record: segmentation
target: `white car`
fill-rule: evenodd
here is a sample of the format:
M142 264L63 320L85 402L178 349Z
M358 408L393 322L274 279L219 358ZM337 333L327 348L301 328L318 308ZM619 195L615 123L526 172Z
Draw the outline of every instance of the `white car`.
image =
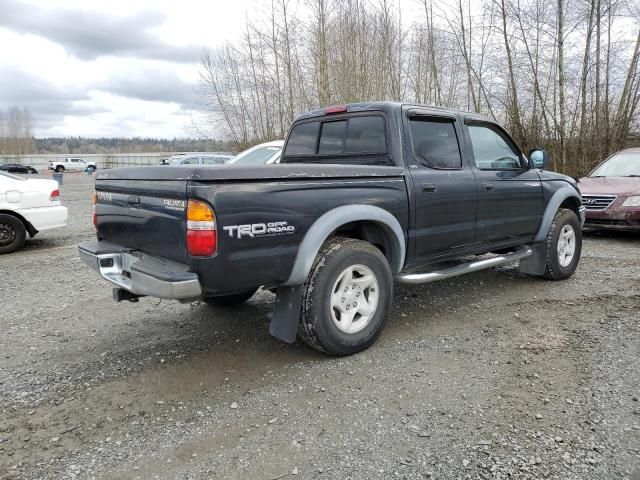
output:
M73 157L69 157L59 161L55 161L49 162L48 169L60 173L64 173L65 171L76 172L82 171L91 172L95 171L97 168L95 162L88 162L80 158Z
M41 231L57 228L64 227L68 216L67 208L61 205L59 186L55 180L26 178L0 171L0 254L10 253L20 249L24 245L27 233L32 237Z
M284 140L277 140L271 142L263 143L250 148L242 152L233 158L229 163L233 165L254 165L279 163L282 150L284 146Z
M160 165L184 165L188 166L199 165L222 165L229 161L233 155L198 153L195 153L193 154L185 154L175 155L162 161Z

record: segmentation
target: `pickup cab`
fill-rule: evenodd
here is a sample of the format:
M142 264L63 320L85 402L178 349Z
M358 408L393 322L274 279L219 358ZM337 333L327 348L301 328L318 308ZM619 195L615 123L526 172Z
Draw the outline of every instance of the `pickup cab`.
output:
M493 121L481 115L419 105L378 102L328 107L299 115L290 127L279 164L200 167L151 167L104 170L96 178L94 222L98 239L79 244L80 258L114 286L114 299L135 301L142 296L205 302L220 307L237 305L249 299L260 286L277 293L269 332L276 337L292 343L298 335L309 345L330 355L349 355L369 347L384 329L392 302L394 281L413 284L433 281L517 261L522 272L555 280L567 279L576 271L581 251L584 210L575 180L546 170L547 154L541 149L525 155L507 132Z

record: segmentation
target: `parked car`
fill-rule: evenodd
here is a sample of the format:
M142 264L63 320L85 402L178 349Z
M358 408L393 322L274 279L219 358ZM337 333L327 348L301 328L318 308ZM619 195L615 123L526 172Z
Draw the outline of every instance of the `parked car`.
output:
M585 228L592 229L632 230L640 231L640 148L631 148L615 153L599 165L586 177L580 179L579 183L583 203L586 208L586 217Z
M32 167L18 164L2 164L0 167L0 171L4 171L9 173L32 174L36 174L38 173L36 169Z
M284 140L278 140L260 144L243 151L232 159L229 163L236 165L253 165L278 163L284 144Z
M192 154L185 154L175 155L161 162L161 165L185 166L202 165L222 165L229 161L232 157L232 155L215 154L197 153Z
M279 164L184 170L166 167L116 169L100 173L96 180L95 220L97 239L79 244L80 258L114 286L114 300L136 300L143 295L187 301L200 299L216 306L241 305L261 286L277 293L269 332L276 337L292 343L298 335L312 347L333 355L349 355L369 347L385 328L392 302L393 280L411 284L429 282L515 261L524 273L561 281L573 275L580 260L584 211L575 179L544 170L548 157L543 150L530 151L529 160L507 132L488 117L441 108L385 102L371 102L316 110L297 117L290 129Z
M89 162L77 157L70 157L62 160L55 161L49 162L48 169L55 172L59 173L63 173L67 171L74 172L83 171L91 173L98 169L95 162Z
M31 237L42 231L66 226L67 208L61 205L60 194L56 180L42 179L28 179L0 171L0 254L10 253L20 249L25 243L27 234Z

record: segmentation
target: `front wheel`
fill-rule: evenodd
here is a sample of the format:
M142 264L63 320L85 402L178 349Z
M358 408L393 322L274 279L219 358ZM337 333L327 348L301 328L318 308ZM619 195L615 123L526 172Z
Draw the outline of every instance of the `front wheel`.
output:
M92 173L97 169L93 166L88 166L86 170L88 173Z
M544 275L545 278L553 280L561 280L566 279L573 275L577 267L581 255L582 241L582 232L579 219L574 211L567 209L560 209L556 214L547 236L546 243L546 269Z
M58 165L55 169L55 171L58 173L63 173L65 169L64 167L59 165L59 167Z
M313 348L331 355L340 356L351 355L367 348L374 343L385 327L392 302L393 290L393 281L390 266L381 251L370 243L359 240L340 238L336 237L326 242L319 252L303 289L301 319L298 332L303 341Z
M0 214L0 254L12 253L20 249L24 245L26 238L26 229L23 223L17 218L13 216L4 214Z

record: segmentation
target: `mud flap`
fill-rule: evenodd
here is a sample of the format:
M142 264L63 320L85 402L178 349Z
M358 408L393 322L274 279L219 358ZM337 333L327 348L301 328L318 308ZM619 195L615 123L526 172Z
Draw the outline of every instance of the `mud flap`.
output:
M541 242L530 245L533 252L533 254L521 260L520 259L519 268L520 272L529 275L539 276L545 274L546 264L546 242Z
M271 335L287 343L292 343L296 340L298 326L300 318L302 295L302 285L297 286L285 287L284 286L278 287L276 294L276 299L272 318L269 331Z

